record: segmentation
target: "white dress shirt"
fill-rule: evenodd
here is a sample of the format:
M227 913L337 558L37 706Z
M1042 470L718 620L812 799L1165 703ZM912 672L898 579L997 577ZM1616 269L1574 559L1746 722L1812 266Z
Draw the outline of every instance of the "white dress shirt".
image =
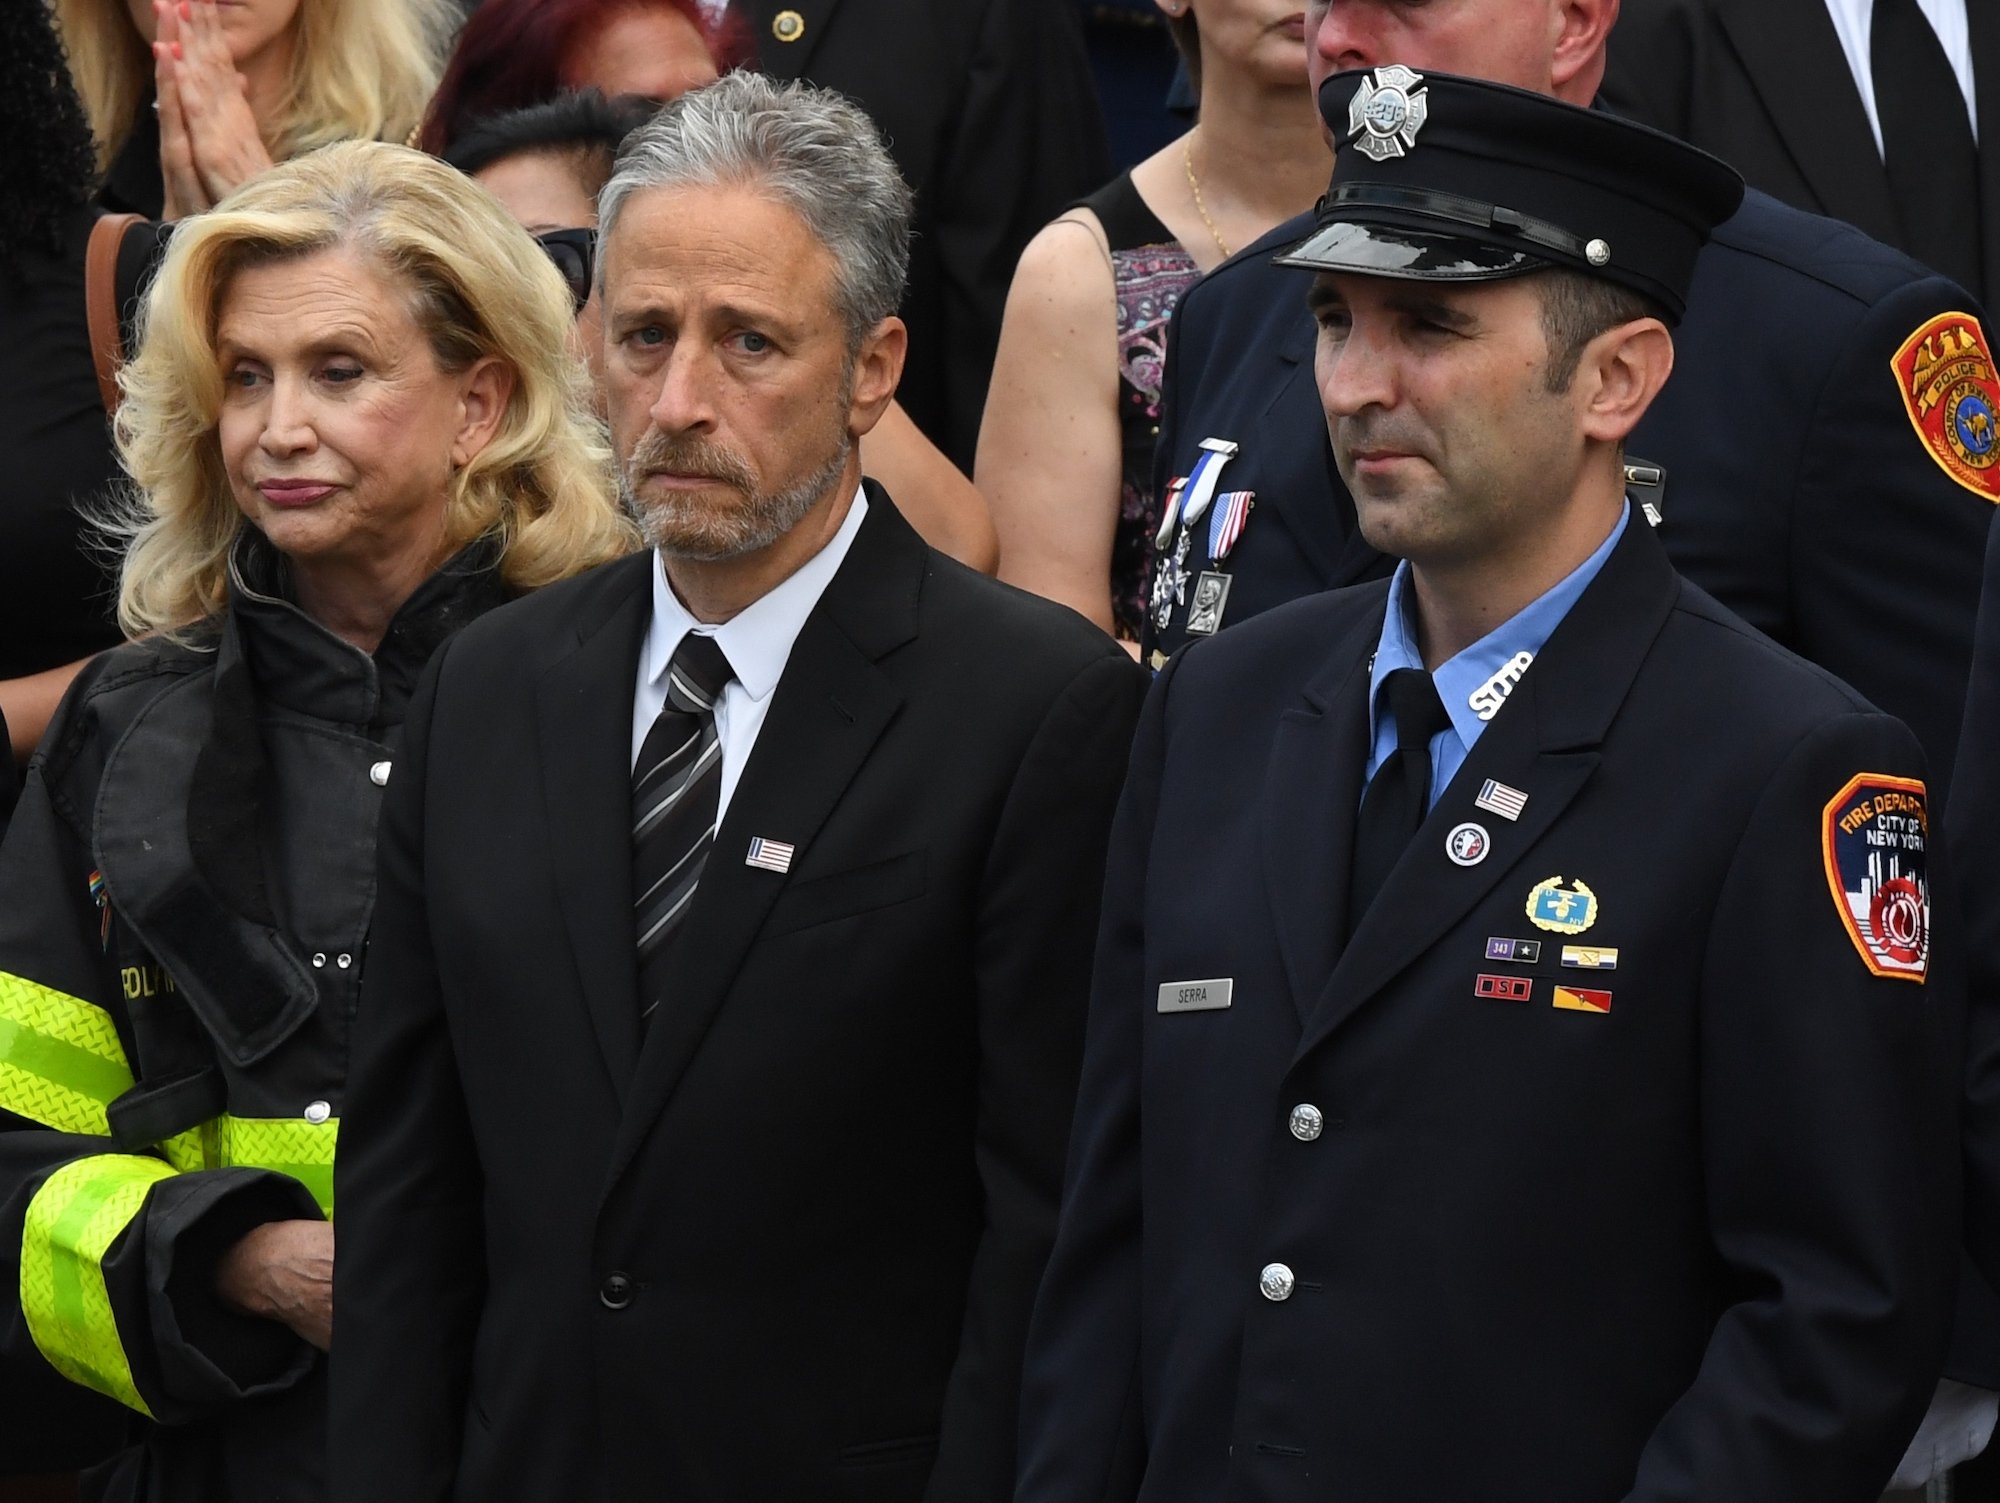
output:
M1878 148L1884 149L1872 76L1870 40L1875 0L1824 0L1853 75ZM1975 143L1978 139L1979 127L1967 14L1968 0L1916 0L1919 7L1932 26L1953 69L1965 101ZM1738 4L1756 0L1736 0Z
M635 766L645 739L666 701L668 669L676 649L689 631L713 637L735 672L715 705L721 750L721 769L717 821L721 820L753 748L797 636L847 554L868 510L865 496L859 490L841 527L822 549L774 589L719 626L698 622L676 596L655 552L652 620L640 655L633 716L631 759Z

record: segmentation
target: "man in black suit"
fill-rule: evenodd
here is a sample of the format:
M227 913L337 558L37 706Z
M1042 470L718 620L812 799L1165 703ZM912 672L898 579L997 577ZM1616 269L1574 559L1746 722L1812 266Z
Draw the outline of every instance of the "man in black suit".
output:
M1623 485L1621 446L1666 378L1700 239L1741 194L1733 172L1667 136L1518 89L1390 66L1328 81L1343 129L1317 232L1287 258L1313 276L1317 387L1364 534L1405 561L1392 580L1293 602L1177 655L1151 690L1115 832L1063 1222L1035 1316L1024 1405L1023 1503L1478 1499L1482 1503L1870 1503L1930 1399L1949 1324L1957 1232L1955 1047L1964 977L1947 882L1927 869L1924 758L1906 729L1680 580Z
M1964 290L1849 227L1807 215L1754 191L1705 247L1676 347L1679 372L1632 435L1630 457L1649 461L1634 495L1664 514L1659 535L1677 568L1763 632L1844 679L1916 732L1942 791L1956 743L1985 531L2000 493L2000 463L1980 471L1957 459L1944 426L1954 407L2000 401L1987 345ZM1232 578L1222 629L1289 598L1386 574L1390 563L1355 530L1353 503L1334 471L1313 391L1306 274L1270 263L1311 229L1307 214L1253 245L1188 292L1172 324L1155 475L1160 490L1193 469L1205 438L1236 443L1219 486L1256 493L1247 525L1219 569ZM1394 63L1482 74L1582 105L1594 99L1619 0L1440 0L1419 7L1386 0L1307 0L1314 83L1335 69ZM1964 397L1933 403L1915 371L1926 350L1964 331L1979 343ZM1185 600L1144 651L1166 655L1187 639ZM1206 525L1194 529L1187 575L1206 569Z
M877 486L861 484L853 445L889 403L900 367L908 194L865 116L838 96L741 73L678 101L629 142L602 202L607 395L626 492L652 550L497 612L490 628L454 640L414 706L385 821L380 897L341 1151L334 1497L364 1500L1000 1500L1012 1489L1020 1348L1055 1217L1105 843L1145 675L1081 618L972 574L925 547Z
M781 79L801 79L849 94L876 120L917 199L910 283L901 309L910 329L907 377L899 397L911 417L933 442L969 474L1009 286L1021 250L1048 221L1113 176L1100 112L1077 18L1060 0L731 0L756 41L759 69Z
M1984 305L2000 287L2000 150L1979 150L1973 115L1984 121L1987 137L2000 128L2000 10L1983 0L1626 0L1610 46L1602 98L1618 112L1656 126L1730 160L1752 184L1791 205L1854 224L1877 240L1899 247L1962 284ZM1907 107L1915 130L1912 164L1905 169L1894 137ZM1910 67L1900 67L1896 35L1881 36L1880 27L1901 23L1916 44ZM1902 204L1899 175L1914 173L1918 204Z

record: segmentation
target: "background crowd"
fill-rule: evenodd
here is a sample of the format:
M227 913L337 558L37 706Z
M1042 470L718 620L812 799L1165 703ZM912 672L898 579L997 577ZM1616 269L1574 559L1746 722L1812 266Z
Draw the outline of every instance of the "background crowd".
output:
M1367 544L1327 445L1302 274L1271 263L1310 232L1335 159L1317 85L1422 40L1449 66L1656 126L1731 162L1755 191L1701 253L1671 385L1631 438L1626 475L1677 568L1755 626L1909 724L1928 761L1934 811L1984 748L1961 742L1986 544L2000 483L2000 382L1978 318L2000 279L2000 152L1980 151L1980 121L2000 122L2000 16L1979 0L1434 0L1428 21L1381 0L415 0L27 0L0 13L0 606L0 1001L44 1015L76 1060L47 1117L0 1116L0 1231L32 1262L52 1181L137 1230L103 1239L67 1308L58 1246L49 1308L0 1313L0 1500L75 1496L142 1499L308 1497L323 1487L333 1270L333 1145L377 897L375 829L424 671L475 618L661 543L634 525L635 497L598 214L624 145L665 105L740 72L839 90L872 120L905 186L909 262L890 299L908 342L850 347L840 377L859 471L938 554L1083 616L1105 643L1000 607L965 619L1085 665L1111 745L1078 750L1075 776L1115 780L1138 691L1092 654L1160 671L1180 648L1304 594L1388 576L1396 561ZM1932 1500L2000 1498L1985 1450L2000 1404L2000 1304L1968 1267L1945 1384L1896 1486ZM1076 974L1011 982L1080 1004L1110 805L1047 803L1094 860L1067 914L1036 919ZM727 708L757 677L733 653L716 684L676 657L658 692ZM1567 26L1544 59L1506 51L1524 8ZM61 1321L75 1337L55 1388L6 1354L57 1349ZM694 882L672 867L656 889L666 946ZM1964 385L1942 420L1920 398L1941 355ZM89 1335L88 1305L152 1336L144 1351ZM934 757L974 785L978 757L938 730ZM1079 1043L1056 1028L1046 1046L1061 1095ZM725 809L740 771L725 720L717 757ZM1061 1156L1028 1130L983 1154ZM630 759L679 780L637 727ZM1025 664L993 697L1044 689ZM1024 1329L1034 1278L997 1324ZM699 448L660 459L724 466L729 456Z

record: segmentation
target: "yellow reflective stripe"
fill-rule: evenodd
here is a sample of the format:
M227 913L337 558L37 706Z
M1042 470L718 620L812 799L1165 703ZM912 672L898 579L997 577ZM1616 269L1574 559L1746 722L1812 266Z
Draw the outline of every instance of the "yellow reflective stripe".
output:
M108 1137L105 1108L134 1083L112 1019L102 1008L16 975L0 972L0 1108L59 1131Z
M324 1213L331 1215L333 1200L333 1169L339 1124L336 1118L317 1125L302 1119L250 1119L224 1115L218 1122L221 1165L233 1167L259 1167L283 1173L302 1181Z
M26 1212L20 1267L20 1300L29 1332L42 1355L64 1376L150 1417L151 1412L138 1392L120 1339L102 1269L104 1254L140 1211L151 1184L174 1175L170 1166L146 1156L102 1155L74 1161L53 1173L31 1201Z
M215 1132L213 1122L183 1131L157 1144L156 1148L173 1168L181 1172L190 1172L215 1166L216 1158L214 1144Z

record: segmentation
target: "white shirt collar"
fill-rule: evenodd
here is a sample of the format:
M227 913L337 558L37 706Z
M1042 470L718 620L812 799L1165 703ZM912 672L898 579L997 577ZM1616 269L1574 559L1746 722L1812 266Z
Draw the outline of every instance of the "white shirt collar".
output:
M656 551L653 575L653 616L644 649L645 682L659 686L683 637L690 631L714 637L734 671L736 684L753 700L762 702L774 691L799 632L850 549L869 509L864 492L858 488L846 518L828 543L780 584L718 627L697 621L675 595Z

